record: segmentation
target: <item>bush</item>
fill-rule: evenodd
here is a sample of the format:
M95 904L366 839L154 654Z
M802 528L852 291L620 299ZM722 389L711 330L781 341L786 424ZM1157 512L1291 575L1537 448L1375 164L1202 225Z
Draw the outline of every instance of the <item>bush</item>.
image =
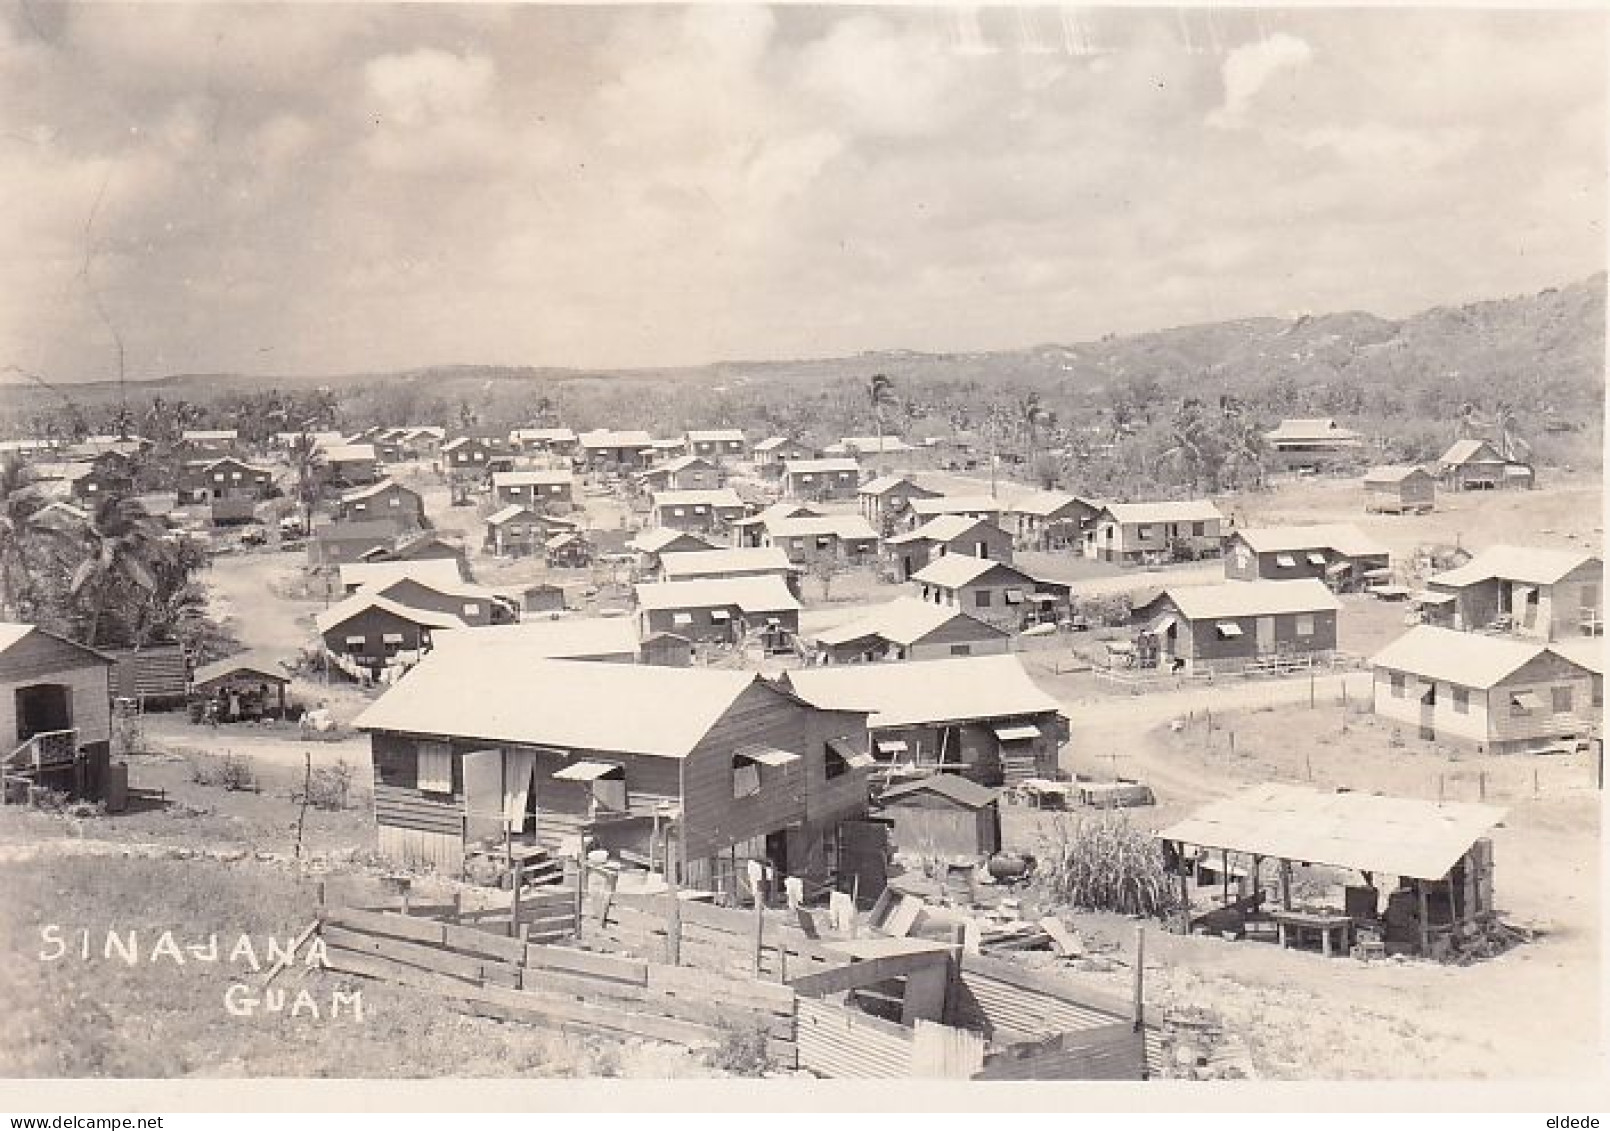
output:
M1040 871L1041 881L1054 897L1076 908L1161 917L1172 908L1174 898L1157 842L1149 832L1132 824L1126 811L1105 809L1094 814L1058 814L1047 841L1047 850Z
M227 791L243 791L258 792L260 788L252 761L246 757L230 753L219 757L205 755L197 756L192 763L192 781L200 785L221 787Z
M721 1043L709 1055L711 1067L731 1075L745 1077L760 1077L772 1067L768 1050L768 1033L762 1025L729 1025L723 1025Z
M142 753L146 751L143 717L137 714L120 714L114 717L112 735L112 752L120 756Z
M314 808L333 811L348 809L353 773L353 767L344 760L338 760L335 764L314 769L308 777L305 800ZM304 801L304 790L299 788L292 792L291 801L298 803Z
M1129 623L1132 613L1132 599L1130 594L1125 592L1079 596L1074 600L1074 612L1092 625L1105 626L1124 626Z

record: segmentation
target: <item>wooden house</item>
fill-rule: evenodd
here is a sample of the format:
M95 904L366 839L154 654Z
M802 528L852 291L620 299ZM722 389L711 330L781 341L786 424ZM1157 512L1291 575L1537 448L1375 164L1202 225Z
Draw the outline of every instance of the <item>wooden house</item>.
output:
M1176 502L1110 503L1103 506L1084 535L1084 556L1123 565L1152 564L1216 557L1220 554L1224 517L1213 503L1203 500Z
M1233 581L1216 584L1172 586L1134 611L1133 621L1143 634L1154 640L1161 669L1187 672L1231 672L1260 667L1294 666L1330 659L1337 647L1337 615L1341 604L1323 582L1310 578L1287 581Z
M546 542L543 549L546 562L550 567L570 569L585 568L593 563L597 554L597 548L591 538L577 529L559 533Z
M1421 466L1383 466L1370 469L1363 478L1366 513L1422 514L1429 513L1435 508L1436 478Z
M987 786L1017 783L1028 778L1056 776L1060 750L1069 738L1069 724L1058 703L1035 684L1015 656L996 655L902 663L811 667L784 672L782 684L805 701L825 709L867 712L869 747L885 777L952 771Z
M784 581L795 595L799 595L799 569L781 550L774 547L757 548L729 548L673 553L660 559L660 575L663 580L674 581L772 576Z
M814 447L783 436L771 436L756 443L752 449L752 458L762 476L770 479L780 477L785 463L816 458L817 453Z
M462 573L468 574L467 553L463 544L439 533L427 530L403 537L390 545L377 547L368 551L361 556L361 560L374 561L417 561L440 559L456 561Z
M940 492L921 486L909 477L901 475L881 475L863 484L856 490L862 514L876 531L883 533L904 520L912 500L938 497Z
M693 644L687 637L667 632L653 633L642 641L639 650L639 663L671 667L689 667L693 661L692 652Z
M1008 522L1018 546L1024 549L1040 551L1080 550L1083 545L1085 532L1092 526L1101 509L1100 504L1065 492L1046 490L1021 498L1008 507Z
M385 521L393 523L399 533L423 528L425 515L423 500L419 493L389 478L342 494L337 503L337 518L342 521Z
M357 443L333 446L325 449L322 454L325 480L329 486L339 489L345 489L372 484L379 479L379 456L373 443Z
M1003 654L1011 650L1010 632L954 608L936 605L913 597L903 597L873 608L851 622L818 632L814 638L824 663L855 663L936 659L965 656Z
M577 527L574 521L541 513L524 504L510 504L495 511L485 519L486 529L483 544L488 551L498 556L513 557L527 556L543 551L551 540L562 535L576 533Z
M75 796L96 799L104 795L109 779L111 731L111 657L28 624L4 623L0 625L0 789L8 790L7 801L19 799L17 794L29 785L65 791Z
M748 507L737 493L728 487L710 490L672 490L656 492L651 496L651 510L655 526L706 533L725 530L728 524L747 515Z
M579 841L667 875L680 886L733 893L749 859L766 861L780 873L827 881L839 822L865 816L868 783L864 752L856 744L865 724L861 714L816 709L749 672L520 658L509 648L433 654L359 718L357 725L371 736L380 853L400 863L457 872L473 844L538 844L556 852Z
M479 479L487 474L495 452L490 442L483 438L472 436L459 436L440 445L438 454L445 472L454 478L467 479Z
M652 467L680 458L689 454L686 437L654 438L643 455L643 466Z
M217 459L237 452L241 447L238 431L233 429L194 429L182 431L175 448L185 459L197 461Z
M764 544L767 524L778 520L797 517L825 517L828 513L821 508L797 502L778 502L766 507L758 512L729 524L729 531L733 545L740 547L758 547Z
M197 667L190 677L190 693L192 700L211 700L216 706L216 716L221 723L285 717L288 705L287 696L290 679L284 668L272 659L251 654L233 656Z
M446 440L446 429L434 426L405 426L398 442L401 450L402 457L406 460L436 460L440 455L440 450Z
M577 438L577 456L589 467L595 470L617 470L642 467L647 461L647 455L652 449L653 440L645 430L612 430L604 429L580 433Z
M642 473L641 479L645 487L654 492L706 490L714 490L722 486L725 478L720 468L710 458L694 455L686 455L671 459Z
M377 594L409 608L451 614L471 628L515 623L518 618L518 608L513 600L492 590L466 581L435 578L422 579L416 576L403 576L389 582L372 584L359 591Z
M546 659L581 660L606 663L631 664L638 662L639 642L635 626L629 617L572 616L544 617L539 615L518 623L465 629L439 633L435 640L435 650L448 656L459 650L480 651L504 649L509 656L519 660Z
M975 860L993 855L1001 847L999 789L988 788L958 774L936 773L892 785L878 794L876 815L893 823L890 839L898 853L915 858L939 858L951 861Z
M767 638L767 647L784 646L798 633L801 604L783 580L773 576L640 583L634 586L641 638L660 632L671 632L702 643L736 643L756 632Z
M1438 475L1444 487L1456 491L1509 489L1516 488L1529 489L1535 486L1535 473L1530 465L1505 458L1488 440L1464 439L1454 443L1437 461Z
M908 529L913 529L937 517L946 516L958 516L984 520L1000 526L1002 514L1002 503L990 496L955 496L938 495L930 497L920 497L910 500L906 513L905 522Z
M547 509L557 513L566 513L574 508L573 482L575 475L568 469L540 469L495 472L492 476L493 495L497 502L504 505L519 504L535 510Z
M1009 564L967 554L945 554L912 575L911 580L923 601L959 610L1008 631L1020 630L1037 618L1034 597L1038 589L1036 579Z
M718 548L717 544L690 531L668 527L655 527L638 532L626 546L635 555L638 572L646 577L659 573L664 556L679 553L709 551Z
M272 468L253 465L231 456L212 460L187 463L179 475L178 488L181 502L210 504L221 501L240 501L254 504L270 497L274 484L274 472Z
M897 436L875 436L846 436L822 449L825 457L846 457L859 461L879 461L891 456L913 456L921 451Z
M309 569L325 570L364 560L376 549L390 549L396 545L399 534L397 525L389 519L367 519L316 524L307 545Z
M1475 746L1478 751L1498 754L1570 748L1597 728L1601 708L1593 706L1593 671L1546 643L1466 633L1419 624L1372 657L1374 713L1382 718L1412 727L1423 741L1451 741Z
M527 454L550 454L568 456L574 453L577 445L577 436L571 429L562 427L531 427L512 429L509 436L510 447L515 451Z
M455 585L465 580L459 563L449 558L418 561L363 562L340 565L338 578L344 595L351 595L363 589L376 589L385 587L399 580L411 578L428 584Z
M315 626L327 653L374 673L398 661L413 661L431 648L435 631L461 629L467 627L460 618L448 613L407 606L368 590L362 590L315 615Z
M135 476L131 465L127 461L102 459L98 461L88 461L71 465L67 480L70 497L92 505L104 498L125 496L133 492L135 485Z
M762 526L761 545L782 549L791 561L802 566L823 558L853 566L868 564L876 560L878 552L878 537L867 521L858 515L839 514L816 517L804 516L772 519Z
M782 481L785 495L792 499L807 501L823 501L854 498L860 486L860 469L855 460L847 458L824 458L786 461L783 465Z
M1602 633L1603 563L1600 557L1584 552L1500 545L1481 550L1462 566L1431 576L1427 582L1426 615L1428 622L1468 631L1497 631L1545 641Z
M719 429L715 430L691 430L686 433L686 450L689 455L718 463L728 460L741 460L747 455L747 446L743 431L736 429Z
M1269 465L1273 470L1316 472L1353 462L1361 456L1364 438L1358 433L1340 426L1331 418L1283 419L1275 429L1264 434L1269 453Z
M1343 524L1245 528L1232 531L1224 540L1223 560L1225 577L1234 580L1289 580L1308 577L1319 579L1337 591L1350 591L1390 575L1390 556L1388 550L1354 526Z
M955 514L933 518L915 529L884 540L885 553L893 564L897 581L908 581L932 561L947 554L957 553L1010 564L1014 556L1012 537L992 521Z

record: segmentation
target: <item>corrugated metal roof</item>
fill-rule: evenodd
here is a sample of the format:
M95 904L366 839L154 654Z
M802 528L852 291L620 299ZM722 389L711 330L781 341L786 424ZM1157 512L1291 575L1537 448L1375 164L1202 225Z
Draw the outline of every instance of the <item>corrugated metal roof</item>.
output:
M939 605L910 596L902 597L873 609L867 615L847 624L819 632L816 638L822 644L837 645L868 637L879 637L906 647L957 619L971 622L970 627L983 635L1006 636L1006 632L953 607Z
M781 573L791 573L796 569L782 550L776 547L746 547L675 553L665 556L660 566L666 579L707 577L725 574L738 574L769 570Z
M717 429L713 430L691 430L686 433L687 441L691 443L704 442L743 442L745 438L743 432L738 429Z
M707 540L694 533L666 527L659 527L640 531L628 544L629 548L645 553L656 553L680 540L691 540L711 549L717 548Z
M819 459L793 460L784 461L784 473L789 475L801 473L819 474L845 472L855 474L859 474L859 466L855 460L846 458L821 458Z
M343 462L372 461L376 459L375 447L371 444L355 444L333 445L322 450L324 457L328 462Z
M526 486L531 485L563 485L572 484L574 477L569 469L538 469L516 471L494 472L492 479L494 488Z
M885 804L916 793L926 792L937 793L961 805L972 808L982 808L996 802L1000 795L1000 790L988 788L957 774L938 773L889 787L878 798L879 804Z
M339 577L343 588L384 586L403 579L412 579L424 584L456 584L462 580L459 563L452 559L413 560L344 564L339 567Z
M1214 584L1170 587L1163 594L1187 619L1192 621L1232 617L1244 617L1340 610L1341 605L1335 595L1317 578L1282 581L1232 581Z
M1388 550L1352 524L1314 524L1290 526L1243 528L1236 532L1255 552L1262 553L1307 550L1313 548L1331 549L1350 557L1388 555Z
M465 628L442 633L434 641L435 652L451 653L466 649L500 649L507 662L521 663L527 660L554 659L575 659L636 653L638 649L637 631L631 617L565 617L556 619L529 619L518 624Z
M1539 585L1554 584L1583 565L1602 561L1596 555L1583 551L1497 545L1480 551L1462 566L1431 576L1429 584L1458 587L1495 579Z
M581 433L577 438L580 445L585 448L606 448L629 447L636 449L648 448L654 442L648 432L639 430L612 430L602 429Z
M1364 475L1364 484L1393 484L1400 483L1416 474L1429 475L1423 467L1411 465L1393 465L1372 468Z
M730 488L717 488L719 489L658 491L652 493L652 504L656 509L668 506L695 506L699 505L715 507L744 508L744 503L740 496Z
M1430 625L1417 625L1374 655L1370 661L1372 666L1438 680L1469 688L1486 689L1495 686L1519 669L1551 649L1551 645L1508 637L1466 632ZM1555 653L1572 662L1581 662L1565 650L1555 649Z
M974 582L993 569L1004 570L1021 578L1026 587L1032 588L1034 583L1032 578L1008 564L991 559L984 559L965 554L945 554L931 562L911 577L913 581L954 589Z
M645 610L682 610L733 605L745 613L763 613L798 610L802 607L781 578L774 575L739 577L640 583L635 588L638 605Z
M362 500L376 496L386 491L394 489L417 495L413 490L390 478L385 478L373 484L346 492L341 495L341 503L348 503Z
M987 520L960 514L941 514L913 530L887 539L886 544L897 545L920 541L950 542Z
M506 648L434 650L399 683L362 714L354 724L360 729L451 736L489 741L680 758L689 754L715 723L758 678L752 673L702 668L679 668L548 659L512 663Z
M784 679L800 698L826 710L870 711L869 727L880 728L950 720L991 719L1060 712L1060 704L1035 685L1015 655L1002 655L882 664L833 665L788 671Z
M466 624L458 617L434 611L414 608L366 590L362 590L325 610L315 617L315 625L321 634L329 632L370 608L380 609L415 624L431 628L463 628Z
M834 515L790 517L767 521L765 525L766 532L773 538L793 537L833 536L846 540L875 540L878 534L861 515Z
M999 500L987 495L962 496L958 495L952 496L942 495L933 497L913 499L910 504L913 513L928 516L976 512L999 513L1003 508Z
M250 652L225 658L196 668L192 676L193 685L201 685L238 672L249 672L267 676L278 682L289 682L291 677L275 659L264 654Z
M1504 818L1504 810L1480 804L1432 802L1355 793L1326 793L1291 785L1264 783L1203 807L1186 819L1158 832L1156 837L1195 846L1426 880L1440 880L1470 847Z
M1108 503L1102 509L1120 523L1132 524L1223 520L1222 514L1212 502L1205 500L1189 500L1129 503Z

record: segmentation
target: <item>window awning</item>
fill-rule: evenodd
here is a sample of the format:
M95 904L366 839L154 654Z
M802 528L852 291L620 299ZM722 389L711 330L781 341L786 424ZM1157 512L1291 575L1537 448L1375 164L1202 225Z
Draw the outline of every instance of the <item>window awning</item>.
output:
M1276 556L1276 564L1283 568L1294 568L1296 564L1294 556L1290 554L1280 554Z
M1219 635L1224 638L1237 638L1242 636L1243 632L1240 626L1233 622L1217 622L1216 629Z
M994 727L994 734L1000 741L1026 741L1041 737L1041 732L1037 727L1029 725Z
M875 760L870 754L860 752L844 739L830 739L827 744L828 748L837 755L851 768L866 768L875 764Z
M1177 616L1170 614L1161 618L1153 624L1150 630L1152 633L1159 634L1165 633L1177 624Z
M1028 598L1032 602L1042 604L1056 603L1056 597L1052 594L1047 594L1037 593Z
M1379 578L1389 578L1392 574L1390 567L1378 567L1363 571L1361 576L1372 579Z
M588 782L597 780L617 771L621 771L622 767L613 764L594 761L581 761L551 774L553 780Z
M881 740L876 743L877 752L886 754L903 753L908 750L908 744L901 740Z
M755 746L740 748L734 751L734 757L745 759L763 765L774 767L782 766L800 760L800 755L772 748Z
M1022 591L1014 589L1008 589L1005 593L1005 599L1008 604L1013 604L1022 603L1024 598Z
M1351 567L1351 563L1343 561L1332 563L1327 566L1325 571L1328 576L1334 576L1348 572Z
M1429 591L1423 591L1414 595L1413 600L1421 604L1440 605L1452 603L1457 600L1457 594Z
M713 621L726 621L731 619L731 615L729 611L724 609L711 610L710 616Z
M1311 552L1306 555L1306 560L1311 564L1321 566L1326 565L1326 558L1324 554L1316 551L1317 552ZM1347 563L1336 563L1345 565Z
M1539 700L1536 694L1530 691L1520 691L1511 694L1510 699L1512 707L1517 710L1528 712L1536 710L1539 705Z
M691 614L683 612L673 614L672 621L673 625L682 626L687 626L693 624L693 618Z

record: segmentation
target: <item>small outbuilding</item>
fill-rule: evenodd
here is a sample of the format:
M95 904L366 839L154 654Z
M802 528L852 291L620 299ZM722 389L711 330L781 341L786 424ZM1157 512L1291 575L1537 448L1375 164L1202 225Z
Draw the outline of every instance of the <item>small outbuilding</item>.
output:
M912 856L975 859L992 855L1000 848L1000 790L983 786L958 774L939 773L891 786L878 797L879 815L892 821L892 842L898 852Z
M290 678L278 663L268 658L248 653L231 657L198 667L191 675L191 700L212 700L217 704L217 720L224 722L245 721L266 718L283 718L287 710L287 694Z
M1409 513L1422 514L1431 512L1435 508L1436 478L1421 466L1383 466L1370 469L1363 478L1366 512L1401 514Z

